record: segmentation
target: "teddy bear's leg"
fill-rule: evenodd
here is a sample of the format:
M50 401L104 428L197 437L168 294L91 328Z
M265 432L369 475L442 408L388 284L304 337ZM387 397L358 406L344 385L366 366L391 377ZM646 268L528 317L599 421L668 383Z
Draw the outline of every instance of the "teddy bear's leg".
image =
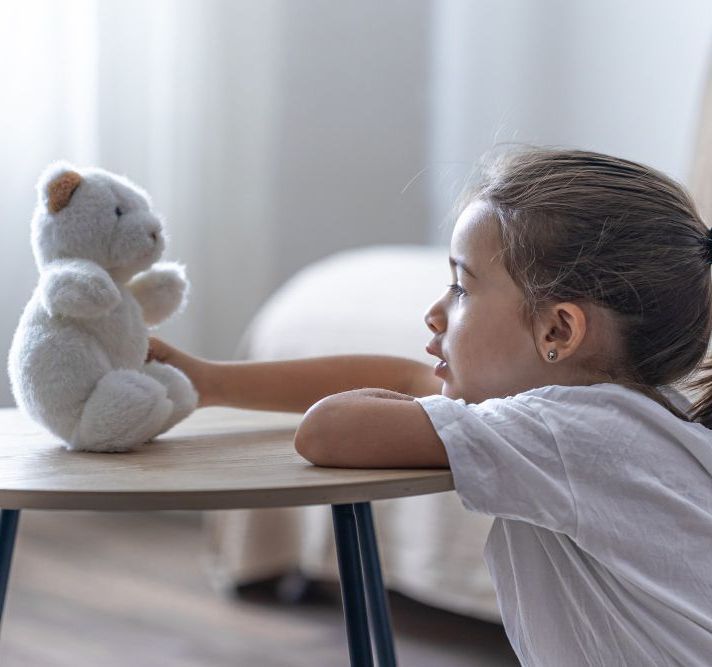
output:
M168 398L164 385L139 371L128 369L115 369L101 377L85 404L78 424L71 438L71 449L91 451L128 451L148 441L158 433L174 409L173 402Z
M168 398L173 402L174 407L173 411L161 428L160 433L167 431L190 414L196 409L198 401L197 393L187 376L179 368L153 360L144 365L144 372L165 386Z

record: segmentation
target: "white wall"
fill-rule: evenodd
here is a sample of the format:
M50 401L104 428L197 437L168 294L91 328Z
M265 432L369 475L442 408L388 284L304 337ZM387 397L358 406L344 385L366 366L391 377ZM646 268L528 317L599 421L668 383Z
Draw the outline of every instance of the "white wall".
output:
M712 23L712 3L707 0L599 0L595 2L562 0L523 0L487 1L443 0L436 3L433 45L433 78L431 152L433 159L430 180L435 211L430 239L441 243L447 240L446 220L452 200L468 177L474 161L496 141L516 141L563 145L611 153L655 166L683 182L687 182L698 120L698 112L707 73Z

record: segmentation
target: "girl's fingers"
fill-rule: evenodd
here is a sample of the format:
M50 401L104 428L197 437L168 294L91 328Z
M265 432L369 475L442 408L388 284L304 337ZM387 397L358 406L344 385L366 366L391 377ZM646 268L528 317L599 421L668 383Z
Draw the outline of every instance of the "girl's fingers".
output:
M149 343L147 356L146 363L152 360L157 360L163 362L166 356L165 352L164 345L160 340L149 336Z

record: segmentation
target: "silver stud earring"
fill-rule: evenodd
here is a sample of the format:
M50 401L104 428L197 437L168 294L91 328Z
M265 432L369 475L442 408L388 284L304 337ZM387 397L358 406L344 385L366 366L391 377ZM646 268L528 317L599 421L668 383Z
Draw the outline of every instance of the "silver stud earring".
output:
M550 350L547 354L548 359L551 361L555 360L557 358L558 354L559 353L555 350Z

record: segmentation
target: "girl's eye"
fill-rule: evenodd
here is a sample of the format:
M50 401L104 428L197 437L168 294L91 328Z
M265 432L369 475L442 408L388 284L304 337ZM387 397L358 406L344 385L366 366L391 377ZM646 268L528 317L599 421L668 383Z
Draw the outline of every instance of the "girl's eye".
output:
M449 288L449 292L458 296L459 296L465 293L462 287L457 284L458 283L454 283L452 284L448 284L447 287Z
M115 213L117 217L120 217L123 213L120 207L117 206L115 209Z

